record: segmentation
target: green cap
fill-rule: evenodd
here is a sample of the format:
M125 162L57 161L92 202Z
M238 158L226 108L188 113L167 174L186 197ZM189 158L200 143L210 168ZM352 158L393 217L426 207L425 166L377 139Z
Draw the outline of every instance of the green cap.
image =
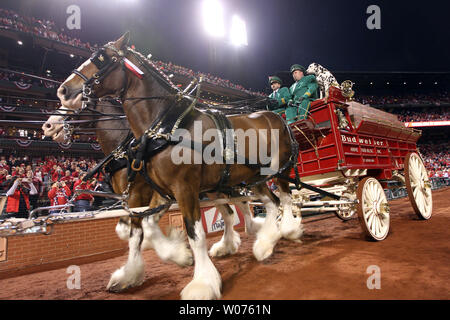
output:
M269 82L270 86L273 82L277 82L281 84L279 85L282 85L282 81L279 77L275 76L270 76L269 78Z
M290 71L292 74L295 70L299 70L303 72L304 74L306 70L303 66L302 66L298 64L295 64L291 66Z

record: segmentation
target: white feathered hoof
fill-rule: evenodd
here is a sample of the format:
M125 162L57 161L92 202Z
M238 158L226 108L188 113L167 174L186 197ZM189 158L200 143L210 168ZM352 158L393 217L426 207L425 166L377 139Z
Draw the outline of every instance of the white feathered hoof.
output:
M295 241L299 241L299 239L303 234L303 225L301 224L302 220L300 217L295 217L295 218L291 216L291 218L286 219L282 219L281 226L281 234L284 239Z
M208 283L202 279L194 279L182 290L181 295L181 300L215 300L221 298L220 286L214 286Z
M241 243L239 232L233 231L233 238L229 240L223 238L218 242L213 245L209 251L209 255L212 257L220 257L225 256L231 254L235 254L238 250Z
M133 266L133 271L125 265L113 273L109 282L107 286L107 290L111 292L115 292L116 293L121 292L132 287L140 286L144 280L144 269L143 265L139 266Z
M272 255L275 244L274 242L267 239L259 239L254 243L253 248L253 253L255 257L258 261L262 261L266 259Z
M185 240L185 235L183 231L179 229L173 228L169 230L167 249L166 247L165 249L168 254L167 258L162 260L168 260L173 262L179 266L183 267L192 265L194 261L193 254L187 244ZM160 254L160 252L157 253Z

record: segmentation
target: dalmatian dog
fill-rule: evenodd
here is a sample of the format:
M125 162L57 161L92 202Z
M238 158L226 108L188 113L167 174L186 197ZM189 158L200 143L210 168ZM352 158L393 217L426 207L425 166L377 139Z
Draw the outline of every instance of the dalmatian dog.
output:
M317 63L311 63L308 67L306 71L307 74L314 74L318 83L320 92L320 98L325 98L325 102L327 102L329 93L329 87L334 86L339 87L339 84L336 79L329 70Z

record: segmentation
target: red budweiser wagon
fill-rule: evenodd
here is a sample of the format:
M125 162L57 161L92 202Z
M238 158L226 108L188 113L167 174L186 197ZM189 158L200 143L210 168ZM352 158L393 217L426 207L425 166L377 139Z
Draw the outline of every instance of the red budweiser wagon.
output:
M430 219L432 212L432 201L431 186L427 171L417 149L416 144L421 135L421 131L406 127L392 114L349 100L338 87L330 87L328 100L322 99L312 102L308 119L295 122L291 126L299 146L299 151L297 165L303 188L294 192L295 202L302 205L302 211L331 211L344 220L350 219L356 212L364 232L374 240L384 240L389 233L390 215L389 205L384 191L394 180L406 186L409 198L415 213L422 219ZM319 201L311 201L319 193L323 198Z

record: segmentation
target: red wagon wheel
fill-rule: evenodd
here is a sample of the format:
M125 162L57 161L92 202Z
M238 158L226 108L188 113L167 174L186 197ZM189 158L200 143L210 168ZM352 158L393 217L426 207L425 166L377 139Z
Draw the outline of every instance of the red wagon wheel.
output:
M419 218L426 220L430 219L432 214L432 202L431 183L427 172L422 160L418 154L413 152L407 154L404 162L405 174L405 182L408 194L412 207Z
M358 217L363 230L370 238L379 241L384 240L388 235L390 223L390 214L389 205L383 188L377 179L370 177L366 177L359 182L357 190L357 198L359 201L357 208Z

